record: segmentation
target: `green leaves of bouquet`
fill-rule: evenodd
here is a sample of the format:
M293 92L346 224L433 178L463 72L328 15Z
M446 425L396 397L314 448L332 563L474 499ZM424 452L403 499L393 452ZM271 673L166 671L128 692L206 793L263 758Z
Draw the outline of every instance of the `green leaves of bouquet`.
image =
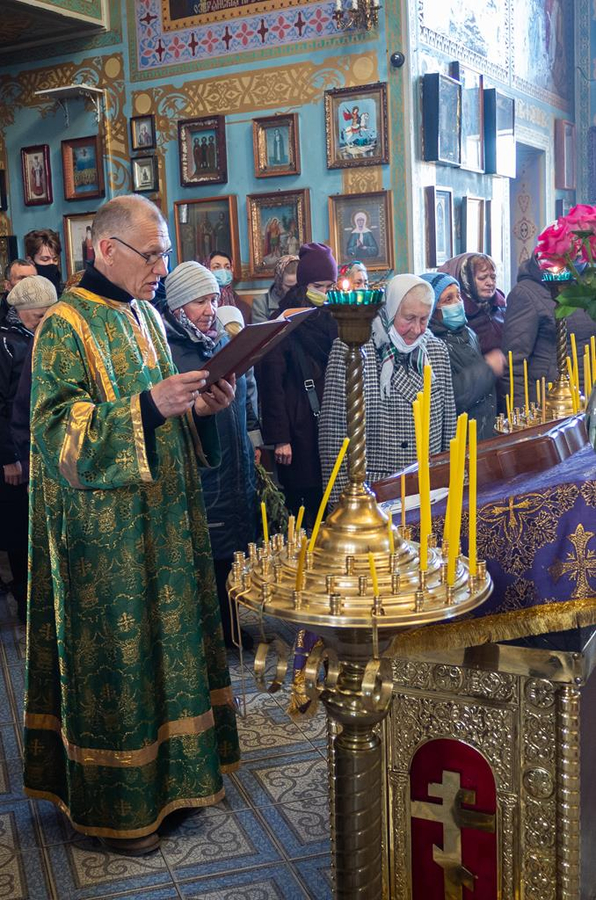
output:
M596 322L596 206L578 204L565 216L559 217L557 222L545 228L539 236L536 251L536 255L540 267L545 273L544 278L545 282L557 282L567 285L559 289L555 314L557 318L564 318L579 309L584 309L592 319Z

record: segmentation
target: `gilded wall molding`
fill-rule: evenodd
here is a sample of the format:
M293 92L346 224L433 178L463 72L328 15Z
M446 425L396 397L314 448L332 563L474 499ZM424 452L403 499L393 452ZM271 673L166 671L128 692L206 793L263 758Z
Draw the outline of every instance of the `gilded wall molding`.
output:
M36 96L35 91L75 83L88 83L105 90L105 113L100 124L107 164L107 199L115 194L129 191L131 184L129 162L130 154L127 121L124 110L126 100L124 63L122 54L115 53L110 55L90 57L78 63L71 61L36 69L24 70L15 75L0 75L0 153L5 140L4 134L7 128L14 124L16 111L26 108L37 110L42 119L54 114L56 104L50 99Z

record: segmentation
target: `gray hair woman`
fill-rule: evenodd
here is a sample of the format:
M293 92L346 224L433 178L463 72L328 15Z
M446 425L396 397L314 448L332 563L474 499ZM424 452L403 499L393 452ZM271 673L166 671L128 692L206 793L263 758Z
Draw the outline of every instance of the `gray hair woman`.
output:
M383 305L372 326L372 337L362 348L364 371L363 384L366 412L367 458L367 481L372 482L391 476L416 460L416 449L412 404L423 387L424 365L428 363L432 369L431 398L430 454L448 450L450 440L455 434L456 416L449 357L446 345L428 330L428 324L435 302L434 293L428 283L410 273L394 276L388 284ZM328 478L346 432L345 393L346 345L338 339L333 344L327 368L319 428L319 445L324 484ZM347 480L347 467L343 464L330 499L336 501Z

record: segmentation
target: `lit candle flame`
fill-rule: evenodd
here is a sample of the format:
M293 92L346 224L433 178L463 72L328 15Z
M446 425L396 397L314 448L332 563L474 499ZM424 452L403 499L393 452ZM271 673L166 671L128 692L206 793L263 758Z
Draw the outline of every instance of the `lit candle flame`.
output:
M345 292L349 291L350 287L350 283L348 279L346 277L342 282L342 290Z

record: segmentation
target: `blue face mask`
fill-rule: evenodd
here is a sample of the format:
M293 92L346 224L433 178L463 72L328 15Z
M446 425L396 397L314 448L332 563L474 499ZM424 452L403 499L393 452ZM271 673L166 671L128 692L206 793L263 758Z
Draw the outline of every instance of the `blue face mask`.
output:
M222 287L229 285L232 281L233 277L232 273L230 269L218 269L213 271L213 275L214 275L218 283Z
M456 331L467 323L467 319L464 307L464 303L461 300L456 303L441 308L442 317L444 325L451 331Z

